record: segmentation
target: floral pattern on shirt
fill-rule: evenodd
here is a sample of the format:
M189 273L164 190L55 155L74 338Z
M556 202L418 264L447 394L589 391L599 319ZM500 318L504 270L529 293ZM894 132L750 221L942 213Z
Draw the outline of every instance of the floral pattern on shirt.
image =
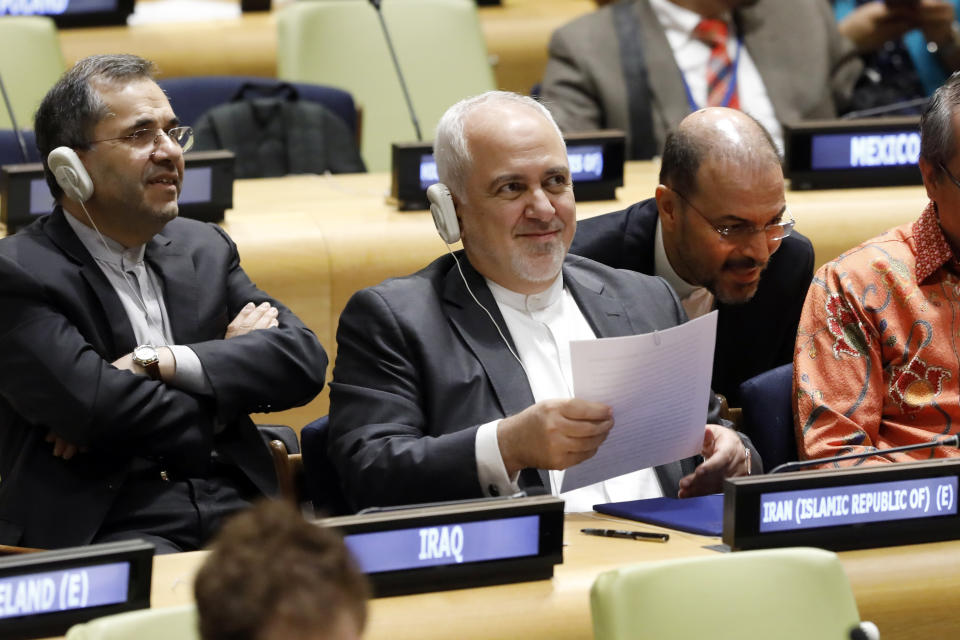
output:
M794 414L801 457L814 458L873 451L922 442L960 430L960 304L960 265L940 228L937 209L931 202L917 221L900 226L866 242L821 267L815 275L802 312L794 360ZM960 449L944 447L870 457L868 462L926 459L933 457L960 457Z

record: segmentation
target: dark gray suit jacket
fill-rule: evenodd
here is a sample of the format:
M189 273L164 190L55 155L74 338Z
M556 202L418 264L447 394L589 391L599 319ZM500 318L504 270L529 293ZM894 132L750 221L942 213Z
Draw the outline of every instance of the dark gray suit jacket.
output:
M145 258L160 276L175 343L189 346L197 353L212 389L209 395L191 394L109 364L136 347L135 336L120 301L109 282L58 209L0 244L0 543L44 547L87 544L100 527L134 461L145 459L182 477L205 477L214 448L225 462L238 466L265 495L277 491L270 453L247 414L281 409L309 402L322 388L327 359L315 336L287 308L255 287L240 267L236 247L218 226L175 218L147 244ZM279 309L280 327L223 340L227 325L247 301L269 301ZM69 442L90 448L67 461L55 457L43 437L51 430ZM227 426L215 436L216 420Z
M746 47L759 72L778 119L782 122L835 117L839 106L847 102L862 66L852 44L838 33L829 3L822 0L763 0L755 6L734 12ZM629 101L613 5L609 5L574 20L553 33L549 46L549 57L542 85L542 97L564 131L622 129L630 136L631 111L639 107ZM662 27L647 0L634 0L632 10L626 13L635 20L649 85L639 92L649 101L653 130L638 133L655 138L655 148L662 150L665 137L690 111L681 75Z
M738 389L742 382L765 371L793 361L794 347L801 310L813 275L814 253L810 240L795 232L784 240L779 248L771 257L754 297L747 303L735 305L717 303L718 319L712 386L715 391L726 396L731 406L740 406ZM653 276L656 232L658 213L656 201L652 198L637 203L625 209L580 221L570 251L617 269L628 269Z
M506 348L487 314L471 299L451 256L443 256L416 274L356 292L341 315L338 331L338 353L331 386L330 455L339 472L348 499L355 508L482 497L475 456L475 436L479 425L518 413L535 402L523 369ZM568 255L563 268L564 282L598 337L633 335L674 326L687 319L673 292L663 280L609 268L589 260ZM458 254L471 289L513 345L497 305L482 277L473 269L462 252ZM694 461L690 459L655 468L666 495L675 495L679 479L694 469ZM521 473L521 486L549 486L535 469ZM713 404L708 421L717 422L717 406Z

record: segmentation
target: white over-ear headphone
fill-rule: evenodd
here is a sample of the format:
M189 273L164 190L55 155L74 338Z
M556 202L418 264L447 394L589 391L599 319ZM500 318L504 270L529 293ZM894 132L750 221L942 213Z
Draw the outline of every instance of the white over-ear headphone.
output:
M68 147L60 146L51 151L47 158L47 164L57 183L68 197L81 203L85 202L92 196L94 189L93 183L87 171L74 150Z
M452 197L448 187L441 183L436 183L428 187L426 194L430 203L430 210L437 230L441 238L449 245L459 241L461 233Z

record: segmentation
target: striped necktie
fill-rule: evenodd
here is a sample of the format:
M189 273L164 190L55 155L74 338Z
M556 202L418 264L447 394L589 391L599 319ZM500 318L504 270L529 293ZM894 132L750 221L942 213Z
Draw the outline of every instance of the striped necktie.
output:
M725 21L718 19L703 19L694 30L693 36L710 47L710 55L707 66L707 97L706 106L725 106L739 110L739 101L735 85L728 102L724 102L732 83L736 84L736 79L733 75L735 70L731 61L727 48L728 26Z

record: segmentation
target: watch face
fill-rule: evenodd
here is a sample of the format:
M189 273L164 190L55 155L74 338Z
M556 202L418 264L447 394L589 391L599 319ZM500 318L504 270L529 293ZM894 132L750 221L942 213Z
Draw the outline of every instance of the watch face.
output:
M134 360L141 364L156 361L158 358L156 350L152 345L140 345L134 349L133 356L134 356Z

